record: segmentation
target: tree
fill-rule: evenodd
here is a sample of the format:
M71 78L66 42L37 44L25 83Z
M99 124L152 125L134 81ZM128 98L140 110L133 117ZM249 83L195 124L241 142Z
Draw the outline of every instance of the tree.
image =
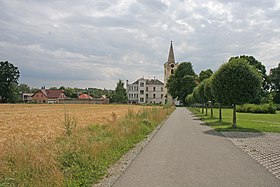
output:
M202 70L199 74L198 81L201 82L206 79L212 76L213 72L211 69L206 69L208 70Z
M260 73L256 69L256 68L248 64L247 60L240 58L232 58L230 61L222 65L219 69L213 76L211 83L211 86L214 97L218 99L219 102L228 105L233 105L233 127L236 128L236 104L242 104L253 101L257 97L261 90L261 85L262 79Z
M168 93L174 98L172 99L178 98L181 103L182 101L185 105L185 99L187 95L192 93L195 86L196 86L195 75L192 65L190 62L181 62L175 71L176 72L172 75L170 77L167 82L167 84L166 86L168 90Z
M21 83L23 84L18 85L18 91L22 93L30 93L31 91L30 87L26 84L25 83Z
M58 88L56 87L50 87L49 90L58 90Z
M210 116L212 119L213 115L213 103L214 97L211 90L211 77L207 78L209 79L205 79L205 83L204 88L205 97L207 98L207 101L210 101Z
M280 64L279 62L278 67L274 68L273 67L270 71L270 75L269 78L271 82L271 88L274 93L273 101L274 103L278 103L279 105L280 101Z
M120 79L119 82L118 81L117 86L115 90L112 95L112 102L115 103L126 103L128 99L126 93L126 89L124 88L124 84Z
M187 95L185 99L185 102L187 106L191 106L194 102L193 93L188 95Z
M203 80L198 86L198 94L199 100L202 105L202 113L204 113L204 106L206 105L207 101L207 96L206 98L204 89L205 85L205 80ZM206 107L206 116L207 114L207 105Z
M264 98L268 98L269 93L270 85L268 78L268 76L266 74L266 69L264 65L259 61L257 60L252 56L240 55L242 56L231 57L229 61L231 61L233 59L242 59L246 60L249 64L255 67L260 74L261 72L262 78L262 87L261 91L259 95L256 99L251 102L255 103L259 103L263 100L268 100Z
M18 81L20 74L18 67L16 67L11 63L10 63L7 61L1 61L0 64L0 95L2 102L14 102L16 101L18 97L17 90Z

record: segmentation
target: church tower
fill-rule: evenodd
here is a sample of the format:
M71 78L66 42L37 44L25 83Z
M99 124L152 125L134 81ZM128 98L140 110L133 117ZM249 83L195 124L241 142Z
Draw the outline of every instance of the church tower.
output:
M174 74L175 71L179 64L180 63L175 63L175 60L173 48L172 41L171 42L168 56L168 60L165 64L164 62L164 85L165 85L164 89L164 93L165 99L166 97L165 103L170 104L174 104L174 100L172 99L171 95L168 94L166 86L168 80L170 76L170 75Z

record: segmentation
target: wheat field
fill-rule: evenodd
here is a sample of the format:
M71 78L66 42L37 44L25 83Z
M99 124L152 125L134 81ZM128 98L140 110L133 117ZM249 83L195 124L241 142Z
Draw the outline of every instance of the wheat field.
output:
M103 105L81 104L7 104L0 104L0 153L6 143L12 140L13 142L22 143L26 142L31 143L53 140L65 132L64 123L65 114L77 119L77 128L86 126L90 124L101 123L107 123L111 120L113 112L117 118L119 118L124 116L130 110L137 111L144 107L135 105Z

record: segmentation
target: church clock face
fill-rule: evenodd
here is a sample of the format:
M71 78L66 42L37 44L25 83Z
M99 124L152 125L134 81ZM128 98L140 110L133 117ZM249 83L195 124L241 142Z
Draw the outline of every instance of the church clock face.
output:
M169 65L172 67L170 68L174 68L174 64Z

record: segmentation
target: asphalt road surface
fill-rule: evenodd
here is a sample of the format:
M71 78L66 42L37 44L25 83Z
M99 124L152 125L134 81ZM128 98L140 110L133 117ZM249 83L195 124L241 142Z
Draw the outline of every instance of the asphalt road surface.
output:
M234 186L238 187L245 186L247 187L252 186L280 186L280 180L268 172L264 167L259 164L246 153L237 147L222 135L209 127L204 125L185 108L177 108L168 119L153 139L143 150L113 186L118 187L134 187L143 186L147 187L166 186L170 187L175 186Z

